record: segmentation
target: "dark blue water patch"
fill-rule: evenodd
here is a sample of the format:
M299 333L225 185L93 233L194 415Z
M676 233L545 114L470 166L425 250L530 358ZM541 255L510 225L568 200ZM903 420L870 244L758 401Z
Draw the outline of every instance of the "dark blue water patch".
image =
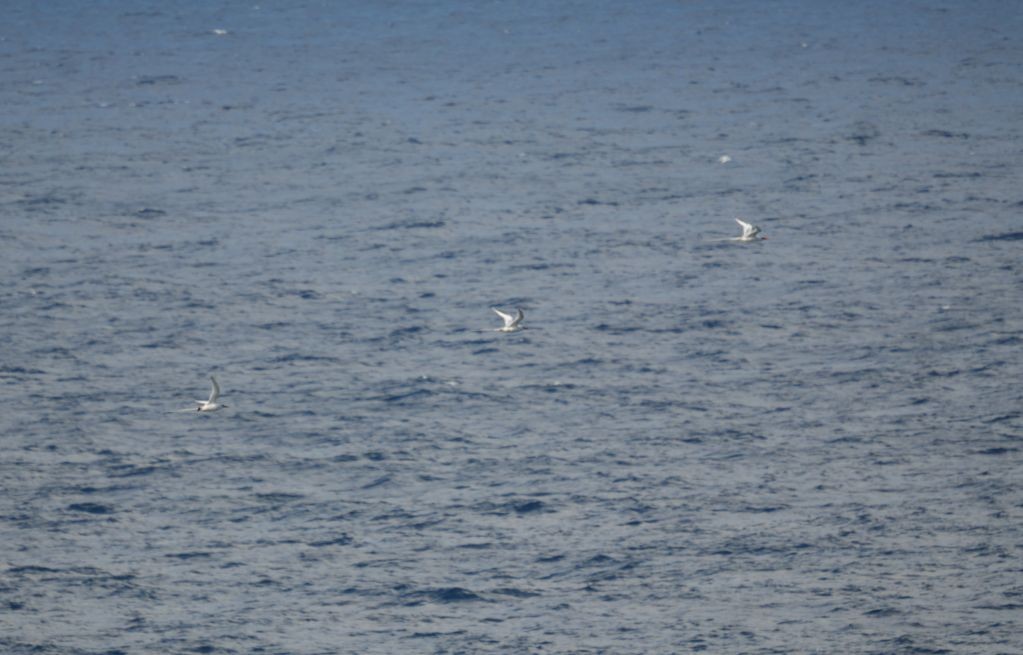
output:
M28 368L17 366L2 365L0 368L0 375L41 375L46 373L46 371L40 369Z
M414 606L426 603L441 603L439 604L474 602L488 602L483 598L470 590L460 587L443 587L445 588L427 589L410 592L402 595L403 603L408 606Z
M498 588L491 590L491 593L516 598L530 598L540 596L540 593L528 591L516 588L506 587Z
M598 200L594 198L586 198L581 200L577 201L577 204L583 206L605 206L618 207L620 203L616 201L604 201Z
M591 583L620 579L623 573L627 573L637 568L637 562L632 560L622 561L604 554L599 554L575 565L573 571L563 572L562 574L578 573L585 576L586 580ZM602 591L598 588L593 588L592 591ZM559 577L555 575L550 577Z
M436 229L445 227L446 223L444 220L424 221L419 221L411 220L409 221L398 221L380 227L372 228L376 230L396 230L419 229ZM404 193L418 193L427 189L417 188Z
M894 210L903 211L910 214L927 213L936 211L939 207L929 203L914 201L905 201L903 202L895 202L890 207ZM908 224L902 227L904 231L915 230L914 224Z
M811 186L807 183L813 183L819 177L815 174L807 174L803 175L800 175L784 180L782 184L790 190L797 191L806 190Z
M615 326L605 323L601 323L594 327L595 330L615 335L624 335L640 331L644 328L637 326Z
M196 559L203 559L212 557L214 553L207 551L185 551L187 552L172 553L168 553L164 555L165 558L185 560Z
M307 542L307 546L318 548L329 546L343 546L351 544L354 538L346 534L342 534L331 539L321 540L311 542Z
M297 297L304 300L316 300L322 298L321 294L314 290L310 289L294 289L282 294L278 297Z
M50 213L62 207L71 201L71 198L60 195L56 192L46 193L47 194L33 195L15 202L15 203L22 211L33 213Z
M454 630L445 632L435 631L430 631L424 632L418 631L411 634L408 638L413 639L433 639L443 637L451 637L466 634L466 630ZM437 651L441 653L445 651Z
M549 161L559 161L573 159L578 159L582 158L583 154L578 152L555 152L543 155L543 158ZM552 209L557 213L564 211L560 208L556 207Z
M132 489L132 487L121 485L116 485L100 487L85 485L86 486L75 487L71 490L75 493L86 495L109 493L116 493Z
M1004 603L1002 604L986 604L978 605L977 608L980 609L1000 611L1016 611L1023 610L1023 603Z
M881 644L891 644L892 650L879 651L878 655L882 653L897 653L900 655L947 655L957 652L942 648L934 648L915 645L913 637L906 635L902 635L893 639L882 640Z
M417 389L407 392L367 398L367 400L371 400L389 403L403 404L412 401L422 401L435 395L434 391L427 389Z
M566 391L570 391L576 389L577 385L569 383L560 383L558 384L523 385L522 389L540 391L549 394L559 394Z
M563 554L556 554L554 555L537 557L535 561L538 563L554 563L562 561L567 557Z
M139 346L141 348L150 350L163 348L170 349L178 348L180 344L174 337L166 337L165 338L155 341L144 343Z
M484 501L473 506L474 510L483 514L503 516L510 515L517 515L521 516L533 513L549 513L555 510L549 509L546 504L542 501L534 499L513 499L508 501L500 502Z
M294 352L290 353L273 358L271 361L275 363L319 362L323 362L340 363L339 359L335 357L323 356Z
M195 299L196 300L187 300L180 306L187 309L216 310L216 305L212 302Z
M67 510L72 511L100 515L112 514L114 510L111 506L98 503L86 502L82 503L75 503L68 505Z
M1023 231L1011 232L984 236L974 240L977 242L1004 241L1019 241L1023 240Z
M570 270L576 268L575 264L569 263L533 263L529 264L523 264L511 266L508 270L515 271L543 271L563 269L564 270Z
M71 305L55 300L47 303L38 309L41 312L62 311L66 310L71 309Z
M111 464L106 466L108 476L116 478L133 477L144 476L152 474L158 470L157 466L150 465L118 464Z
M12 566L7 569L8 573L17 575L24 574L58 573L62 571L58 569L36 565L26 565L22 566Z
M1023 339L1016 335L1011 335L1003 337L997 339L992 342L996 345L1017 345L1023 342Z
M938 129L930 129L920 133L924 136L943 138L946 139L962 139L964 140L970 138L970 134L963 132L953 132L948 130Z
M267 588L278 588L282 587L282 583L272 578L263 576L252 582L252 586Z
M396 340L415 335L424 331L424 327L417 325L416 325L406 327L393 330L389 333L389 339Z
M304 495L300 494L279 492L273 493L258 493L253 496L257 499L262 502L270 504L279 505L304 499Z
M444 395L459 402L478 400L494 400L495 396L489 393L470 391L458 388L448 388L443 391Z
M144 219L153 219L165 216L167 212L160 209L149 207L143 207L132 212L133 216Z
M629 113L644 113L652 111L654 107L650 105L617 105L614 110Z
M136 76L135 80L135 84L139 86L156 86L177 85L182 83L182 79L176 75L170 74L159 74L155 75L146 75Z
M21 273L22 277L49 276L51 272L50 267L42 266L38 267L31 267L24 269Z
M985 419L982 423L989 424L993 424L1003 422L1020 418L1021 414L1020 412L1012 412L1012 413L996 416L989 419Z
M546 505L542 501L536 500L531 500L527 501L515 502L511 504L511 507L516 514L525 514L535 512L540 512L546 509Z
M864 612L864 616L875 618L894 616L903 613L896 608L886 607L884 608L878 608Z
M386 475L375 479L372 481L360 487L360 489L365 490L371 489L384 486L390 484L392 481L392 476Z
M602 567L617 564L620 562L612 557L602 553L593 556L586 560L577 564L577 568Z
M852 126L844 136L844 138L860 146L864 146L878 139L882 135L879 129L875 124L865 121L859 121Z

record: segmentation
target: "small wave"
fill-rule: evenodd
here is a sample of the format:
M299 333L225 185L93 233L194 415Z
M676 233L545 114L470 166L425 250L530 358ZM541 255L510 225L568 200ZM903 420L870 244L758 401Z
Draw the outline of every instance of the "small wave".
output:
M375 229L382 230L426 229L437 229L445 226L446 222L442 220L434 221L416 221L394 222ZM413 188L404 192L407 194L421 192L427 190L422 188Z
M261 493L255 494L255 498L263 502L278 504L304 499L306 497L301 494L277 492L278 493Z
M212 557L213 553L206 551L185 551L187 552L171 553L165 554L164 557L174 559L187 560L192 559Z
M348 534L342 534L337 537L330 539L310 542L306 542L308 546L317 548L337 545L342 546L351 544L353 540Z
M279 356L271 360L276 363L314 362L332 362L336 363L341 361L334 357L329 357L305 354L301 353L287 353L289 354Z
M974 240L978 242L1003 241L1018 241L1023 240L1023 231L1018 231L992 235L987 235Z
M513 588L499 588L492 590L492 593L518 598L528 598L542 595L540 593Z
M110 514L115 511L112 507L98 503L86 502L84 503L76 503L70 504L67 508L69 511L73 511L99 515Z
M38 375L45 374L45 371L38 369L26 368L18 366L0 366L0 375L10 374L23 375Z
M27 565L23 566L14 566L8 568L8 573L15 574L50 573L57 573L62 572L58 569L36 565Z
M416 591L404 595L408 605L418 605L425 602L442 603L456 603L484 601L485 599L470 590L460 587L446 587L444 588L429 589Z
M378 478L360 487L360 489L365 490L383 486L389 484L392 480L391 476L387 475Z
M412 391L373 398L371 399L389 403L397 403L425 398L435 395L433 391L426 389L418 389Z

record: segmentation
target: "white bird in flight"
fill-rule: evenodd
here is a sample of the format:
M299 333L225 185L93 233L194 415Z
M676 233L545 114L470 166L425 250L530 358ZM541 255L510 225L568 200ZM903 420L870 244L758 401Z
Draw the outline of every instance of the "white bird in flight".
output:
M520 322L524 319L524 314L521 309L516 309L516 314L512 315L497 309L498 308L492 308L493 311L501 317L504 323L502 327L494 329L495 331L506 332L512 332L524 329Z
M758 237L761 230L758 226L753 225L738 218L734 218L742 229L742 235L728 239L742 242L746 242L760 240L766 240L768 237Z
M203 412L212 412L229 406L217 402L220 394L220 388L218 383L214 376L211 375L210 378L212 383L212 387L209 398L207 401L196 400L197 406L196 411Z

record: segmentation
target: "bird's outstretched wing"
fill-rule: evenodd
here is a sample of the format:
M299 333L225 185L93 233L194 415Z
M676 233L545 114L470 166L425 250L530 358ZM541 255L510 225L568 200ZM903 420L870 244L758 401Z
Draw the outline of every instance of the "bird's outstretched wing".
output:
M504 327L510 327L514 325L517 319L516 317L511 315L496 308L491 307L495 313L501 317L504 323Z

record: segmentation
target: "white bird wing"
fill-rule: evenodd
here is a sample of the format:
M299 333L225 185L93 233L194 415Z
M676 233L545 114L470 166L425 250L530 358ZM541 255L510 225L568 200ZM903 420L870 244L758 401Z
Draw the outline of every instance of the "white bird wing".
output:
M215 377L211 376L212 387L208 403L214 403L218 398L220 394L220 389L219 385L216 380Z
M524 315L523 311L518 307L516 310L516 315L513 320L509 327L514 327L518 325L523 319Z
M501 311L496 308L492 308L493 311L501 317L504 323L504 327L509 327L515 324L516 318L510 314Z
M756 235L760 231L759 227L753 225L740 219L736 218L736 222L740 225L743 231L742 236L743 239L751 238Z

